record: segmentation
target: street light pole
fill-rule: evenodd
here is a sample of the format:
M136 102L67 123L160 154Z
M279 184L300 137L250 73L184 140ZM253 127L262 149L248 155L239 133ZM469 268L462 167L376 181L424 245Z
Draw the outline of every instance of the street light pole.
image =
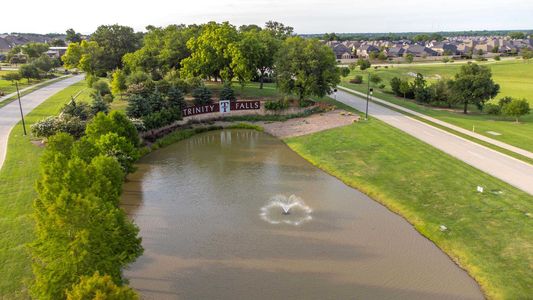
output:
M21 116L22 123L23 125L24 134L26 137L27 133L26 130L24 117L21 104L20 94L18 86L18 84L15 80L15 84L16 86L18 99L20 112Z
M368 120L368 111L369 101L370 85L370 73L368 73L367 84L367 88L366 107L365 116L365 120Z

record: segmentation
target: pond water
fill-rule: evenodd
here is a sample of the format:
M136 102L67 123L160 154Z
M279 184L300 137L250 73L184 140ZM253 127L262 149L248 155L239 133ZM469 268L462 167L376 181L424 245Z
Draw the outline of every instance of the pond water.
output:
M293 152L279 140L263 133L246 130L226 130L201 134L154 152L140 160L137 172L129 176L129 181L125 184L122 205L140 227L145 252L124 274L145 299L478 299L483 297L476 283L433 244L416 232L410 224L368 197L315 167Z

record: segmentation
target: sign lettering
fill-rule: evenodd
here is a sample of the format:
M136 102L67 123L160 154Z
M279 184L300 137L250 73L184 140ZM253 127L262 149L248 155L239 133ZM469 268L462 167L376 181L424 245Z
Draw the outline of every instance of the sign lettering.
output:
M203 114L219 112L222 113L227 113L232 111L243 110L256 110L260 109L260 101L245 101L231 102L228 100L222 100L218 103L210 104L206 105L196 106L189 107L182 109L182 116L185 117Z

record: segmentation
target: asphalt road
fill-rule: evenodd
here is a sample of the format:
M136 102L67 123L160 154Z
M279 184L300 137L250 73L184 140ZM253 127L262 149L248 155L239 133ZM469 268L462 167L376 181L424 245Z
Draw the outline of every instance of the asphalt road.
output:
M45 100L56 93L73 84L83 79L84 75L80 75L72 77L54 83L45 87L39 89L31 93L21 97L22 109L25 116ZM5 159L7 150L7 143L9 135L12 129L20 120L20 113L18 101L13 101L0 109L0 168L1 168ZM29 131L28 126L27 129Z
M533 165L524 162L496 151L457 136L377 104L369 102L369 115L374 117L411 135L480 170L485 172L526 192L533 195ZM366 101L364 98L339 90L336 96L337 100L363 112L365 111ZM483 181L478 184L483 187Z

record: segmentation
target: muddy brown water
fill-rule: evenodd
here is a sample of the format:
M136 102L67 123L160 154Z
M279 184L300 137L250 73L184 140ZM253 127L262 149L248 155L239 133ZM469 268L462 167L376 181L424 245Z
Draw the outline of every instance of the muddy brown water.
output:
M315 167L293 152L279 140L263 133L245 130L227 130L201 134L154 152L140 160L137 170L125 184L122 205L141 229L145 253L124 272L131 284L145 299L483 299L477 283L403 219L361 193ZM298 225L284 223L283 218L299 218L298 214L284 216L274 210L269 212L274 222L261 216L263 209L275 195L296 195L311 209L310 218Z

